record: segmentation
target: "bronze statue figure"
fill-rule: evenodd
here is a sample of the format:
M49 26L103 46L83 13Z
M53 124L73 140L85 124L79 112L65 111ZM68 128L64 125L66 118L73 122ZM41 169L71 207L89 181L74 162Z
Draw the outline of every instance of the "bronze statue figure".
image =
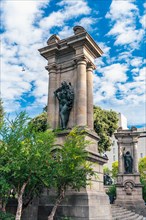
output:
M133 159L129 151L128 150L125 154L123 151L124 163L125 173L132 173L133 165Z
M112 185L113 182L111 176L110 178L109 174L104 174L104 185Z
M61 129L66 129L67 127L68 122L71 109L72 109L74 98L74 91L72 86L71 83L67 84L68 83L64 81L61 83L61 87L58 88L54 93L57 98L59 102L59 107L60 123Z

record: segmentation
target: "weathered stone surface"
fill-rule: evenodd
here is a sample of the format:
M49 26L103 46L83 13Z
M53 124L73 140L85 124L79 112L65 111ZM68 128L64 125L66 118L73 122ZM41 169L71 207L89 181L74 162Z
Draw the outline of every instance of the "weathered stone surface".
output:
M61 41L56 35L54 35L48 39L47 46L39 50L40 53L48 62L46 69L48 69L50 75L49 82L48 107L48 121L53 129L59 128L59 109L58 102L54 99L53 94L56 89L60 87L61 83L64 81L68 83L70 82L74 89L74 102L73 107L70 113L67 129L57 134L56 146L63 145L67 135L73 127L77 126L85 128L85 138L91 142L86 149L89 154L88 160L93 162L93 168L99 177L91 179L91 185L87 187L79 192L75 192L68 188L65 199L60 205L57 211L56 220L60 220L63 216L71 217L72 220L111 220L111 211L108 198L103 187L103 164L106 163L107 159L98 154L98 142L99 138L93 130L93 71L95 68L94 62L95 58L100 57L103 52L89 35L84 28L77 26L74 29L74 35ZM46 220L49 213L54 202L54 193L52 189L49 194L49 201L48 198L48 191L44 192L39 201L38 216L38 220Z
M140 182L140 175L138 171L137 150L137 144L140 134L135 128L130 130L122 130L121 127L115 135L118 140L118 152L119 170L116 187L117 194L117 198L116 199L115 204L119 206L122 206L130 210L143 215L144 216L146 216L146 208L144 204L144 201L142 197L142 186ZM132 168L128 174L127 171L124 165L124 151L126 152L130 152L130 154L133 159Z

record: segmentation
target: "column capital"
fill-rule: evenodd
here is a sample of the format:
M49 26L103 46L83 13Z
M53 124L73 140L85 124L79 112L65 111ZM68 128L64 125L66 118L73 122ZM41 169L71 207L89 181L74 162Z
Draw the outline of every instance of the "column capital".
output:
M54 64L48 65L44 68L50 73L48 74L56 72L57 68L57 67L56 63L52 63Z
M81 64L86 65L87 65L88 61L86 57L84 56L78 56L80 57L76 57L75 61L77 65L83 65Z
M88 61L87 66L87 71L92 71L96 69L96 68L95 64L90 61Z

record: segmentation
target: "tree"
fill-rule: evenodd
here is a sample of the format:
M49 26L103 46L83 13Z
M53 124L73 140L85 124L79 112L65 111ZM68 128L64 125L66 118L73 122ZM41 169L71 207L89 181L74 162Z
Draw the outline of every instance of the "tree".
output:
M111 142L110 136L111 138L112 136L117 128L118 128L118 118L117 113L111 110L110 111L106 110L104 110L99 107L94 106L94 128L96 133L97 133L100 138L98 145L99 151L101 153L110 150Z
M2 99L0 97L0 128L1 128L4 116L4 112Z
M111 174L111 170L106 166L103 166L103 173L105 174L109 174L110 175Z
M139 165L140 179L143 186L143 198L145 202L146 200L146 157L142 158L141 158L139 162Z
M115 180L117 178L118 172L118 161L116 161L112 163L112 178Z
M29 119L26 113L22 112L13 120L5 120L3 124L2 128L0 132L1 139L0 146L0 154L2 155L0 159L0 175L1 173L3 183L0 186L2 188L1 192L3 193L2 198L6 201L10 194L10 191L14 191L17 198L18 202L17 210L15 219L20 220L22 212L23 198L26 192L32 191L37 185L41 183L40 177L39 175L41 172L43 165L49 162L52 158L50 153L52 149L52 145L54 144L54 135L51 131L41 132L35 132L32 128L31 124L28 123Z
M39 131L43 132L46 131L48 127L47 120L47 112L45 111L43 112L37 116L33 118L30 122L32 127L36 132L41 132Z
M38 132L34 131L27 115L23 111L13 120L4 120L2 128L0 132L1 139L0 146L0 154L2 155L0 159L0 174L2 178L0 183L2 200L6 203L12 192L13 192L18 201L18 203L15 220L20 220L22 213L22 206L26 205L33 197L36 190L38 194L43 187L47 187L49 189L55 188L57 196L56 198L56 202L48 219L52 220L58 206L64 197L68 186L75 190L80 190L81 187L86 187L90 179L94 174L89 162L87 162L88 155L85 148L90 142L85 140L84 132L77 129L71 131L62 147L54 146L55 135L52 131L48 130L44 132ZM40 189L39 188L35 187L40 185Z
M82 187L86 187L86 185L90 184L90 180L93 175L94 175L94 171L92 170L91 165L87 160L88 156L88 154L85 148L89 143L90 142L85 140L84 131L80 131L76 128L74 128L67 137L65 142L62 148L56 148L56 149L53 154L54 160L52 164L47 168L51 170L47 174L43 175L43 171L42 174L42 179L48 189L51 189L52 186L55 191L56 191L56 201L52 210L49 216L48 215L48 220L53 220L54 217L58 206L61 202L65 196L65 194L68 188L70 188L79 191Z

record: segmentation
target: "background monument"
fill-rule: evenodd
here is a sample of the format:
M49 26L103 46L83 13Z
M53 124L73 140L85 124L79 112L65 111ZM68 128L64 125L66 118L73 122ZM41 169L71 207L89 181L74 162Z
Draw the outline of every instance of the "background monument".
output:
M140 132L137 132L137 128L133 127L129 130L122 130L122 128L119 128L117 133L115 133L115 136L118 140L118 158L119 166L117 182L116 186L117 196L115 203L115 204L126 208L136 212L137 213L141 214L146 217L146 208L144 204L144 200L142 198L142 186L140 182L140 175L138 171L137 147L138 139L140 136Z
M93 71L95 68L94 59L100 57L103 52L84 28L77 26L74 29L74 35L61 41L57 35L52 35L47 42L47 46L43 48L39 49L40 54L48 61L46 68L49 73L49 84L48 107L48 122L53 130L59 128L64 129L58 135L56 144L63 145L66 136L74 126L79 126L85 128L86 132L86 138L92 142L87 149L89 153L89 160L94 163L94 169L98 175L98 179L93 179L91 186L84 189L79 192L75 192L71 190L68 190L67 197L59 207L57 216L59 220L64 216L70 217L74 220L95 220L99 219L108 220L112 219L108 196L105 193L103 186L103 164L107 162L107 158L102 157L98 152L98 142L99 138L93 129ZM49 200L47 202L47 192L45 192L39 202L39 220L44 220L46 217L45 213L48 213L48 208L51 207Z

